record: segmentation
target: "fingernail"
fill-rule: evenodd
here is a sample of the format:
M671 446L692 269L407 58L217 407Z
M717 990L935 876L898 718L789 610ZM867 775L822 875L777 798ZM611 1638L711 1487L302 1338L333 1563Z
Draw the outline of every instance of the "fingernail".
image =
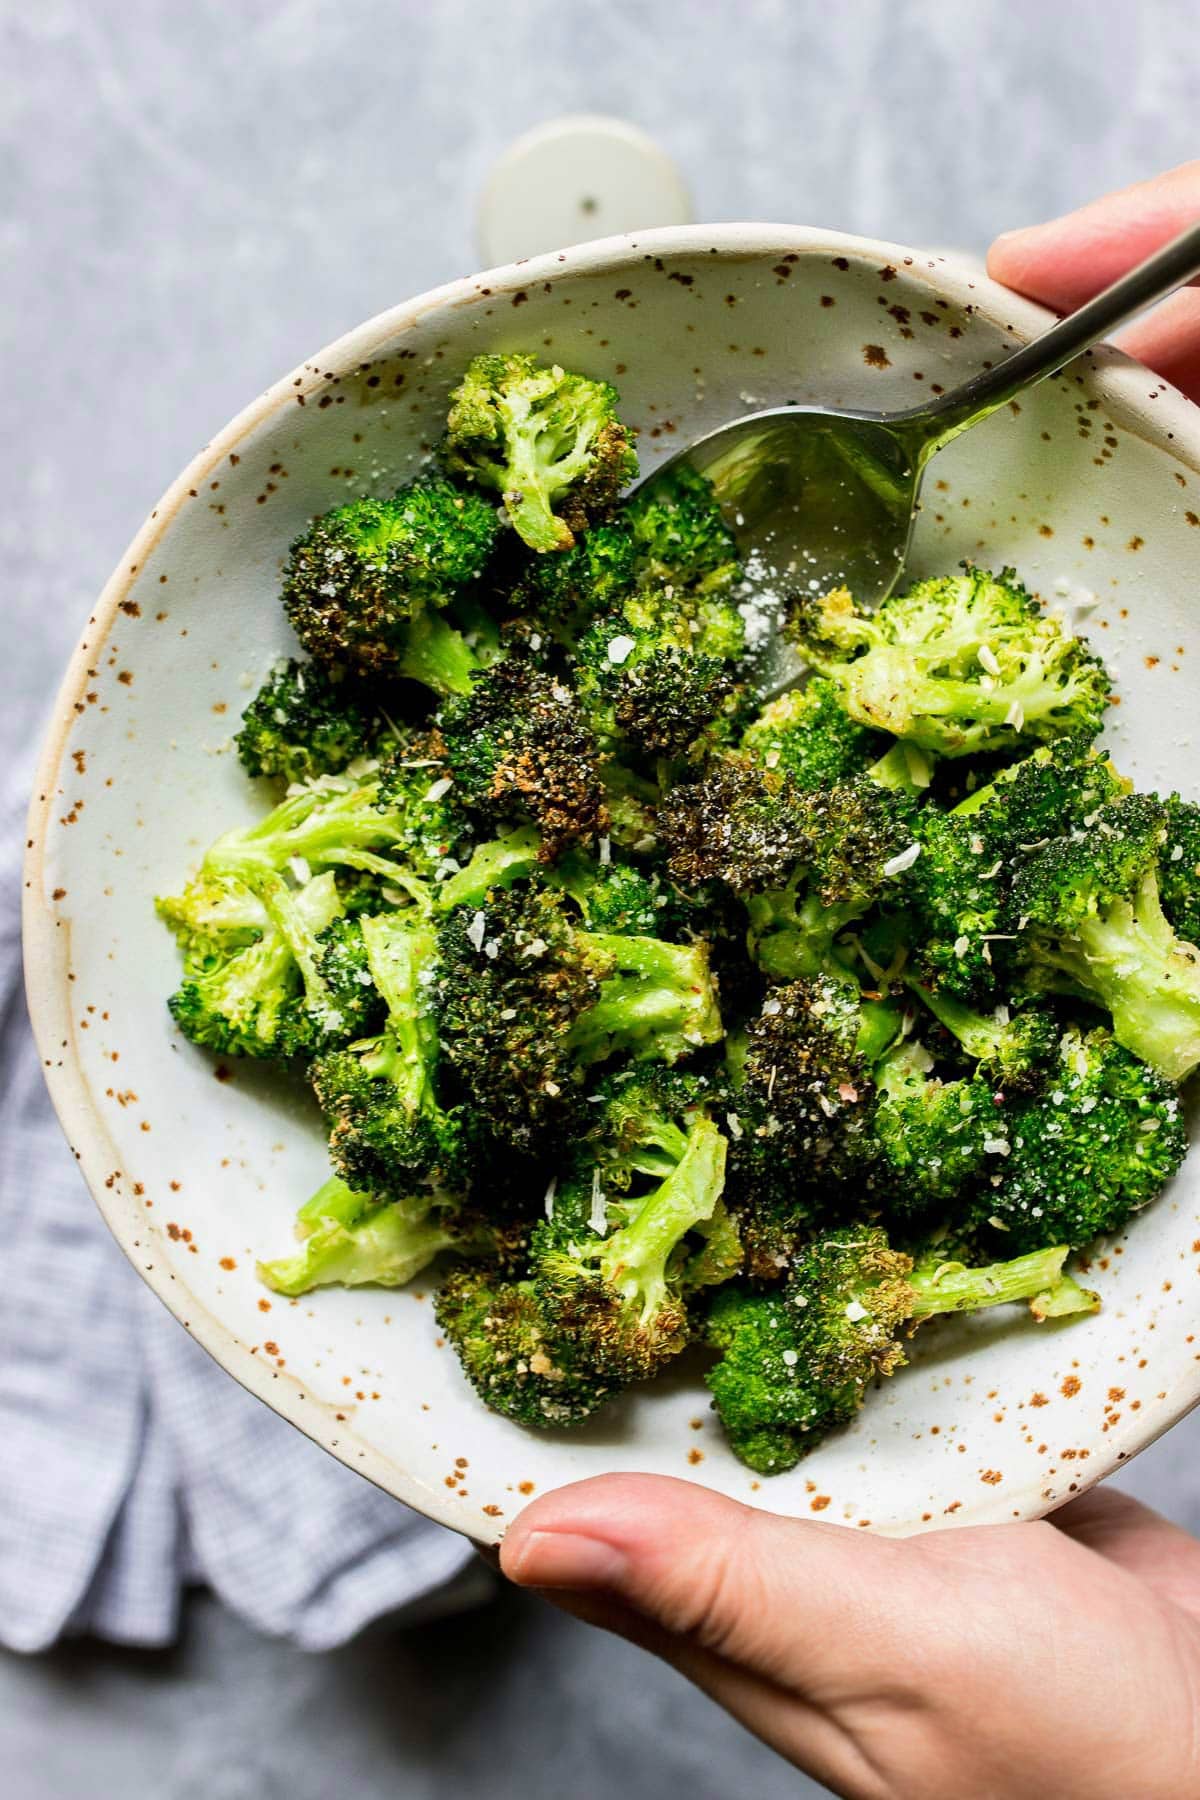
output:
M627 1566L624 1555L609 1544L571 1533L532 1531L502 1553L503 1569L508 1578L518 1585L548 1588L596 1588L617 1587Z

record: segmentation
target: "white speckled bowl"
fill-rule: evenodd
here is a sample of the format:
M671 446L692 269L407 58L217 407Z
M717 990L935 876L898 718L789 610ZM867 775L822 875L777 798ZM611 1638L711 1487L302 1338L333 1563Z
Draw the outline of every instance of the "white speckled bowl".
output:
M1143 1447L1200 1398L1200 1344L1195 1343L1200 1204L1194 1169L1092 1267L1104 1311L1081 1324L1036 1327L1019 1313L927 1329L909 1369L873 1397L858 1423L788 1475L759 1483L727 1453L694 1371L621 1403L577 1435L533 1436L484 1411L437 1340L428 1292L326 1291L289 1304L257 1286L253 1262L288 1245L294 1212L325 1172L319 1127L286 1085L242 1064L228 1081L172 1030L163 999L176 980L175 948L152 914L154 893L173 889L210 839L254 804L228 742L248 690L289 640L275 594L284 549L313 512L406 477L439 434L447 392L469 355L486 347L527 347L616 380L646 461L751 406L792 400L899 406L953 382L1042 328L1046 314L942 258L789 226L680 228L601 242L454 283L364 324L250 405L171 486L104 590L64 680L32 800L25 936L31 1009L53 1099L99 1206L131 1261L192 1334L240 1381L347 1463L422 1511L483 1541L497 1538L529 1492L618 1467L683 1474L759 1504L888 1531L1039 1515ZM1090 622L1121 683L1112 748L1142 783L1187 781L1200 666L1200 412L1138 366L1102 351L963 438L936 461L914 552L920 570L944 570L965 555L1012 564L1044 593L1062 576L1098 596Z

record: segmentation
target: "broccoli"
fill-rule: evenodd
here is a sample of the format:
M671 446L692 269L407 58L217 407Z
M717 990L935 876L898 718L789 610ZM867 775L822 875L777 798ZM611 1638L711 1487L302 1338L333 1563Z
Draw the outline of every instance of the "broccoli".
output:
M1081 731L1094 737L1100 730L1109 696L1109 679L1099 659L1056 618L1044 614L1010 568L997 576L966 566L964 574L920 582L903 594L890 596L874 615L860 614L844 588L797 606L793 629L804 655L841 693L847 712L860 722L948 758L1005 749Z
M1160 861L1159 876L1161 904L1166 917L1178 935L1190 944L1200 943L1200 805L1183 801L1176 793L1166 801L1167 836Z
M917 977L929 989L970 1003L991 993L1003 973L1020 925L1010 901L1015 872L1044 841L1084 822L1102 805L1124 793L1125 786L1104 756L1094 754L1079 735L1039 748L947 812L928 805L913 814L914 838L921 849L902 882L902 902L913 913L908 933Z
M293 1298L321 1285L338 1284L352 1286L370 1283L387 1287L405 1286L443 1250L462 1248L452 1217L435 1210L430 1194L380 1203L368 1193L356 1192L336 1175L324 1183L297 1215L296 1232L303 1245L297 1255L257 1264L260 1279L275 1291Z
M441 923L442 969L438 991L438 1016L444 1049L472 1103L499 1139L519 1149L534 1149L547 1131L562 1127L580 1098L583 1070L617 1053L672 1062L720 1039L722 1029L704 944L673 945L653 937L578 929L571 921L565 895L529 884L490 893L478 907L463 905L450 910Z
M731 757L725 760L700 784L675 788L661 812L660 825L674 878L687 886L719 879L745 898L749 921L749 948L756 963L772 979L786 980L838 969L834 942L849 925L862 918L911 862L914 840L911 802L865 778L840 783L826 790L804 791L790 778Z
M974 1063L979 1078L1007 1095L1042 1085L1060 1043L1061 1025L1055 1014L1046 1007L1028 1003L1015 1010L1007 1003L1000 1003L989 1013L974 1010L944 990L932 992L911 979L908 984Z
M158 902L160 914L174 927L185 954L181 987L169 998L169 1011L184 1035L199 1046L222 1054L260 1058L288 1056L293 1052L297 1004L302 993L324 1031L335 1036L350 1023L340 1015L320 968L316 945L342 911L333 875L325 874L290 892L279 879L242 885L226 877L202 877L178 899Z
M882 1166L873 1171L873 1184L888 1215L908 1225L925 1222L963 1194L986 1166L988 1157L1000 1157L1007 1149L1004 1111L992 1085L979 1075L945 1081L935 1073L933 1059L923 1045L910 1039L892 1048L872 1068L876 1097L870 1120L870 1132Z
M435 1308L437 1323L456 1351L464 1373L486 1405L523 1426L550 1429L581 1423L619 1391L612 1381L592 1368L569 1331L547 1310L533 1280L511 1278L501 1265L484 1262L454 1270L438 1291Z
M543 864L542 839L536 828L530 825L520 825L477 844L466 864L449 873L436 893L437 905L445 910L470 902L478 905L492 888L505 888L528 877Z
M570 648L596 616L616 609L635 584L635 543L625 522L619 518L591 527L573 547L553 555L532 557L521 571L507 601L512 610L533 620L533 630L545 633Z
M385 760L356 775L327 776L293 793L257 823L224 834L207 852L203 868L210 877L233 876L245 882L255 872L323 866L376 875L419 904L430 904L429 883L445 869L447 859L470 838L469 824L452 791L453 784L435 738L408 737Z
M432 1010L437 974L438 938L431 926L411 923L402 913L364 919L360 927L373 982L387 1006L387 1021L381 1034L318 1057L310 1071L313 1086L330 1128L330 1152L336 1173L354 1189L389 1198L404 1197L417 1188L451 1189L462 1185L470 1159L461 1113L440 1103L437 1091L439 1043Z
M490 353L474 357L451 397L445 451L448 466L501 493L507 516L522 540L538 553L571 549L576 535L611 512L621 490L637 473L637 460L626 430L615 415L617 393L608 383L539 364L531 355Z
M286 785L306 782L326 774L338 774L358 757L369 756L390 728L380 713L360 697L352 684L332 670L293 659L276 664L245 711L235 741L239 759L249 775L275 777Z
M1097 1236L1120 1231L1134 1213L1150 1203L1179 1168L1186 1150L1186 1132L1177 1096L1165 1080L1119 1045L1105 1028L1084 1032L1066 1031L1047 1091L1019 1106L1005 1124L1005 1153L970 1216L981 1233L997 1232L1006 1249L1030 1250L1050 1237L1079 1249Z
M368 675L402 675L442 693L467 692L479 659L463 634L442 617L442 610L480 578L489 559L498 528L494 510L480 497L458 490L442 477L422 476L390 498L353 500L318 518L291 546L284 578L283 607L304 648L320 663L347 667Z
M881 736L853 720L844 709L836 685L816 675L803 686L787 691L765 705L743 734L739 748L757 764L768 770L780 770L804 790L820 790L862 773L881 756Z
M531 1270L544 1310L557 1321L593 1369L622 1383L650 1377L688 1344L691 1333L686 1283L688 1234L711 1222L723 1189L726 1148L724 1137L685 1088L672 1093L661 1084L648 1095L644 1086L632 1104L614 1100L619 1147L612 1162L592 1162L590 1183L580 1174L557 1193L551 1217L534 1229L530 1250ZM606 1191L606 1171L614 1173L613 1192Z
M477 677L470 693L446 704L438 717L447 763L462 802L493 825L513 816L531 819L541 831L540 859L551 862L569 845L590 840L604 824L603 796L597 769L597 750L572 694L560 681L538 669L527 655L513 653Z
M1158 889L1158 867L1170 833L1165 803L1148 796L1130 795L1100 806L1083 829L1051 842L1028 859L1013 884L1013 905L1022 934L1021 957L1027 979L1034 988L1077 994L1109 1012L1117 1040L1172 1081L1182 1082L1200 1061L1200 950L1177 936L1163 912Z
M734 537L724 522L712 483L687 463L678 463L668 471L648 478L624 505L624 520L634 542L637 576L642 585L711 590L731 584L739 572L738 551Z
M972 1311L1017 1300L1029 1301L1036 1318L1093 1310L1096 1298L1061 1272L1068 1250L1060 1244L1008 1262L971 1269L951 1262L914 1267L910 1259L892 1248L882 1229L865 1226L828 1230L813 1240L793 1266L781 1290L760 1294L729 1286L717 1295L708 1324L708 1338L721 1357L706 1377L735 1453L761 1473L776 1473L791 1467L828 1432L854 1418L874 1377L890 1375L906 1361L901 1339L907 1329L936 1314Z
M573 676L580 701L602 746L619 755L626 747L649 759L699 758L729 735L742 700L742 686L737 679L746 649L744 621L728 595L662 587L640 588L628 596L619 608L599 616L577 644Z

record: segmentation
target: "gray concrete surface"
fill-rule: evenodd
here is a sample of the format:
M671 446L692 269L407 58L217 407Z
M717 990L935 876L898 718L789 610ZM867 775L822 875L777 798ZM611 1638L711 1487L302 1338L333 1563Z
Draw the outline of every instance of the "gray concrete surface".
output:
M384 304L473 266L472 212L487 166L513 134L549 115L578 108L622 113L653 131L682 162L702 217L796 219L925 243L982 247L992 234L1196 154L1195 99L1200 53L1189 0L979 1L964 9L933 0L745 0L650 8L641 0L515 0L503 7L462 0L190 0L0 0L0 353L3 359L5 698L0 724L7 752L30 739L90 601L165 482L233 411L291 364ZM573 1791L589 1799L816 1793L664 1670L525 1599L512 1596L465 1621L370 1639L318 1660L254 1637L205 1597L192 1603L180 1648L157 1657L77 1643L39 1661L0 1660L0 1766L6 1800L326 1800L327 1796L532 1800ZM1199 1424L1191 1423L1146 1455L1123 1480L1186 1524L1200 1528Z

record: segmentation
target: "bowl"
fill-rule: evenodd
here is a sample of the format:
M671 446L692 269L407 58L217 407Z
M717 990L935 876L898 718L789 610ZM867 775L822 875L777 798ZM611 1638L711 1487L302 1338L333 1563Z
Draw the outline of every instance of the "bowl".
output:
M1042 1515L1141 1449L1200 1398L1200 1345L1195 1341L1200 1209L1195 1158L1158 1203L1090 1262L1103 1311L1079 1323L1037 1326L1017 1310L923 1330L909 1368L872 1397L859 1420L786 1475L759 1481L728 1453L693 1366L611 1408L574 1435L533 1435L484 1410L438 1337L427 1281L406 1292L325 1290L288 1303L257 1284L255 1258L284 1252L296 1208L326 1173L320 1126L302 1096L258 1067L219 1064L177 1036L163 1002L176 980L176 948L153 916L153 895L175 889L211 839L256 804L229 743L242 706L290 637L276 599L281 557L309 517L354 494L384 491L414 470L439 436L448 392L471 354L521 346L616 382L646 464L746 409L789 401L899 407L944 389L1042 330L1049 315L947 258L789 225L676 228L594 243L451 283L362 325L271 388L230 424L168 489L103 591L66 674L43 752L30 817L25 919L30 1007L52 1097L95 1199L130 1261L191 1334L239 1381L340 1459L420 1511L481 1541L496 1541L530 1493L615 1468L683 1475L759 1506L893 1533ZM1105 349L1091 354L956 442L933 465L914 545L915 572L946 571L964 557L1014 566L1042 595L1078 612L1118 675L1112 751L1141 784L1183 785L1200 694L1200 412L1143 368Z

